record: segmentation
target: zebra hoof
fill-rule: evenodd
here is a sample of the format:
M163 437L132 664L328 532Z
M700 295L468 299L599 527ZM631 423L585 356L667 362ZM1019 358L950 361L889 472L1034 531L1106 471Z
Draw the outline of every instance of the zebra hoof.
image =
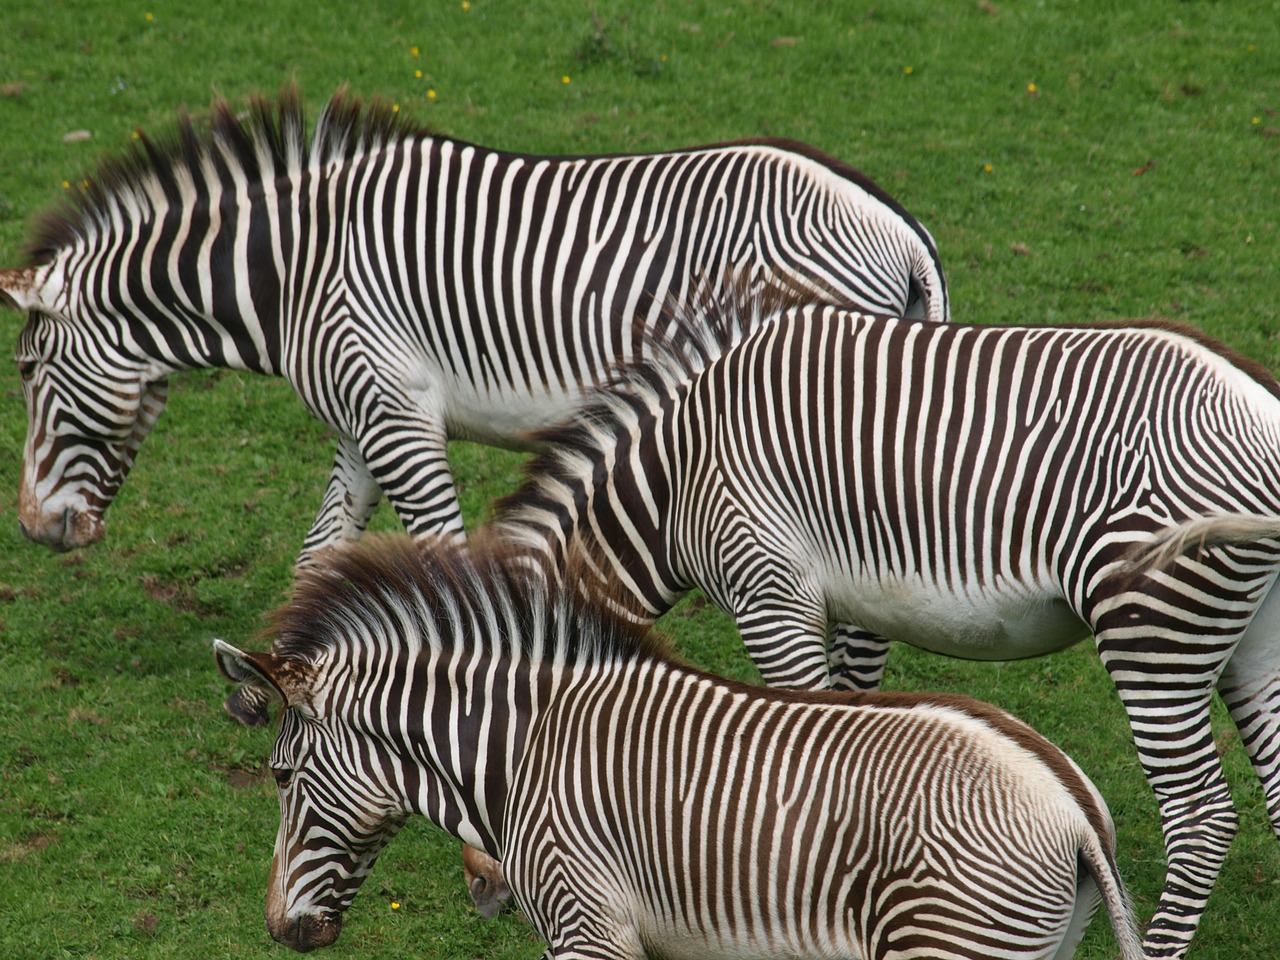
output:
M267 700L253 688L241 687L231 693L224 702L224 709L230 716L243 725L251 727L266 726L270 721Z

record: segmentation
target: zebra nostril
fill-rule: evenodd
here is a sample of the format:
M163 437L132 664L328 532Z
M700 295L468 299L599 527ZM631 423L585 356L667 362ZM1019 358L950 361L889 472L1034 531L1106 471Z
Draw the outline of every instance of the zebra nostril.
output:
M31 533L25 523L20 518L18 521L19 531L23 537L29 540L33 540Z

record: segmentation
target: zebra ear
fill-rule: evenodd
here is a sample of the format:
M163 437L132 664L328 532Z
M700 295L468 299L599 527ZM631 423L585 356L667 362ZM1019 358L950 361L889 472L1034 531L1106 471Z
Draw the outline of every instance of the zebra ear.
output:
M40 307L41 303L35 291L35 268L0 270L0 303L18 310L27 311Z
M282 700L286 706L290 705L289 685L286 678L293 675L293 671L286 667L283 659L272 653L245 653L218 638L213 641L215 658L219 668L225 677L235 683L254 686Z

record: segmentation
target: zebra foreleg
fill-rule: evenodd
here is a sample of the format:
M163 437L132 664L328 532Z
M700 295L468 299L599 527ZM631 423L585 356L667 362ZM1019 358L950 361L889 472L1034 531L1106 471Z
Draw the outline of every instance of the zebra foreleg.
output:
M312 564L317 553L326 548L345 541L355 541L361 537L382 495L382 490L366 465L356 442L344 436L339 441L324 498L319 511L304 541L296 566L300 568Z
M454 481L447 458L447 436L443 423L419 414L404 414L394 417L385 415L360 440L360 451L370 473L387 497L410 535L418 539L432 537L464 539L464 526Z
M501 873L501 866L498 861L481 851L465 843L461 846L464 878L476 909L486 920L496 916L511 904L513 896Z
M829 658L832 687L862 692L878 690L882 682L891 642L876 634L863 630L852 624L840 623L834 627Z
M294 569L301 569L313 563L317 554L324 549L345 541L354 541L360 538L382 495L382 491L367 468L355 442L345 436L339 442L324 499L315 520L304 541ZM268 697L257 687L240 687L233 691L224 702L224 708L229 715L246 726L264 726L270 721Z
M734 608L740 631L746 650L759 670L764 683L770 686L797 689L823 689L830 686L827 646L827 629L825 618L820 611L799 607L795 603L756 597Z

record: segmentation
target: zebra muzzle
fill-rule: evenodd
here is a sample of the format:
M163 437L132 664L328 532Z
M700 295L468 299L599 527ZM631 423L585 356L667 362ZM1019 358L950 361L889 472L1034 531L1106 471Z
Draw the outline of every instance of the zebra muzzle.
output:
M18 521L20 531L25 538L60 553L87 546L102 539L105 532L105 523L99 513L67 507L61 510L48 512L23 510L21 502Z
M331 945L338 939L342 925L342 917L340 913L326 911L321 913L304 915L294 920L275 925L269 915L266 920L267 930L275 940L298 952L308 952L314 949Z

